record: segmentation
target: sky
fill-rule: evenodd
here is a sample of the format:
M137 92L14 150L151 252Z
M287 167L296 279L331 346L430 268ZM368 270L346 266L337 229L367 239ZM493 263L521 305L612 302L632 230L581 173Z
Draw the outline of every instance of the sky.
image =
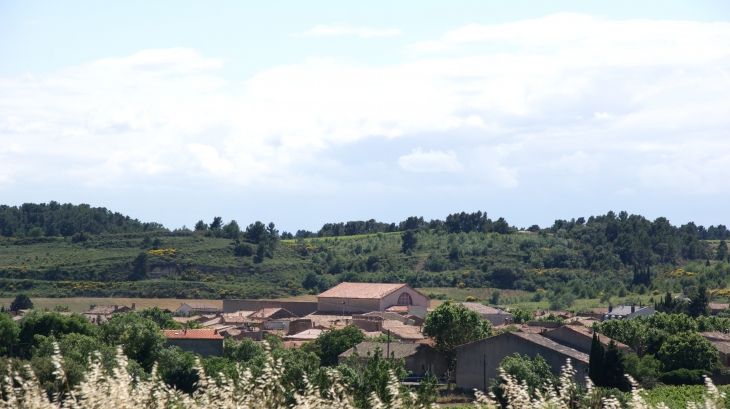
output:
M281 2L223 1L27 2L0 0L0 204L15 205L30 202L88 203L176 229L218 216L246 225L254 221L275 222L280 231L317 230L323 223L373 219L394 223L411 216L443 220L449 213L482 211L520 227L623 210L649 218L668 217L673 224L730 225L730 4L726 1L458 1Z

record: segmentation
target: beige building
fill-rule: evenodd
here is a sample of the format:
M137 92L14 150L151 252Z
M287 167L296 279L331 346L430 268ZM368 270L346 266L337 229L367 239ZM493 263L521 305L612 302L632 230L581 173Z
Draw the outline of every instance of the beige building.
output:
M490 321L494 326L514 323L514 318L512 314L505 312L501 309L489 307L479 303L473 302L464 302L457 304L460 306L479 313L483 319Z
M374 311L383 311L394 305L407 306L430 307L430 299L426 296L405 284L373 283L354 283L344 282L329 290L322 293L318 296L318 312L329 312L334 314L347 315L363 313Z

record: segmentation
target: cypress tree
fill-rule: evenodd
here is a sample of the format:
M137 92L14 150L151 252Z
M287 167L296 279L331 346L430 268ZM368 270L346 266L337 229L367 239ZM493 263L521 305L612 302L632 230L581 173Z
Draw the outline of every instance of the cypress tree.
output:
M623 360L623 355L612 339L609 344L608 348L605 352L604 357L603 385L598 385L613 388L617 388L625 392L630 390L630 385L627 378L625 376L625 370Z
M605 351L598 338L598 334L594 331L589 358L589 377L596 386L603 386L604 362Z

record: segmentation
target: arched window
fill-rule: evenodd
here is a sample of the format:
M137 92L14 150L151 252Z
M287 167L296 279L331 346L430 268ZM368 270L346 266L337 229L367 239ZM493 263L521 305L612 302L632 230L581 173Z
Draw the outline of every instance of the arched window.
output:
M398 305L412 305L413 303L411 296L408 293L404 292L399 297L398 301Z

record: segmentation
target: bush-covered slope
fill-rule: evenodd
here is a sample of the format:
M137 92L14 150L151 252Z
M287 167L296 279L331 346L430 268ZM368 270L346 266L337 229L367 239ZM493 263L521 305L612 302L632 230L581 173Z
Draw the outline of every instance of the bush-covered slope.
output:
M23 290L37 296L105 296L205 298L273 297L320 292L342 281L407 282L416 287L498 288L524 290L552 297L597 298L606 293L662 291L679 291L702 283L711 288L725 288L730 267L727 262L727 246L723 240L730 234L723 225L706 228L690 223L677 227L662 217L653 221L624 212L568 221L559 220L546 230L535 226L519 231L502 218L492 222L484 212L451 214L443 221L412 217L400 223L358 222L327 224L317 232L279 233L273 224L253 223L242 231L235 221L226 222L216 217L212 223L197 222L196 231L183 230L171 232L154 223L143 224L129 217L86 206L59 205L52 203L45 205L24 205L19 208L0 207L3 215L21 213L17 224L2 222L29 231L44 225L42 234L16 234L0 237L0 294L7 296ZM60 226L67 221L74 227L73 235L51 234L48 226ZM365 232L369 234L344 235Z

